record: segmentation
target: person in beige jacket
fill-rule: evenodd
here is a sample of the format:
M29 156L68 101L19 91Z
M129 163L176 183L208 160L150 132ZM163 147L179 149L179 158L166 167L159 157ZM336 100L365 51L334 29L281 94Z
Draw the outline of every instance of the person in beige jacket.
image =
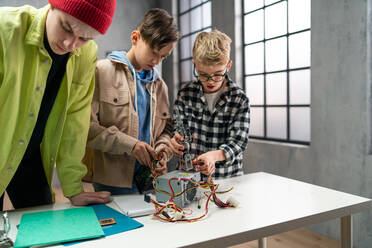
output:
M163 151L164 156L160 163L161 167L154 170L159 175L167 172L166 161L173 155L168 146L172 130L172 121L169 108L168 89L155 67L165 58L170 55L179 37L179 32L174 20L165 10L156 8L148 11L139 25L131 34L132 47L128 52L120 51L111 52L106 59L98 61L96 69L96 86L92 104L91 121L87 144L87 150L83 162L87 165L93 185L96 191L108 191L114 194L124 194L142 191L141 180L134 180L140 178L137 173L144 173L144 168L150 166L152 159L157 158L157 152Z

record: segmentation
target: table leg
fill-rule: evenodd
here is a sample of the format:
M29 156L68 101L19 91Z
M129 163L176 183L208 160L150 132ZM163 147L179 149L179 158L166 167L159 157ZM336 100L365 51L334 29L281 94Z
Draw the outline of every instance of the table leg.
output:
M341 225L341 248L352 248L353 244L352 236L352 219L351 215L346 216L342 217L341 217L340 221Z
M265 236L264 238L260 238L258 241L258 248L267 248L267 239Z

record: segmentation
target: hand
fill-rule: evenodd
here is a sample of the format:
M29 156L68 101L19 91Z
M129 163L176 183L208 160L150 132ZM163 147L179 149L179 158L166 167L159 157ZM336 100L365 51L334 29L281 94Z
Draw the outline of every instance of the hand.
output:
M111 193L106 191L103 191L99 192L83 192L77 195L70 197L69 198L70 202L75 206L85 206L90 204L99 203L103 203L101 204L107 203L111 201Z
M157 168L154 169L156 170L154 170L157 175L162 175L167 173L168 172L167 167L167 156L165 152L164 153L164 149L159 150L162 151L163 151L163 156L161 160L160 159L159 163L161 167Z
M175 134L171 140L170 139L169 147L174 155L180 158L182 158L183 154L184 146L180 144L183 140L183 138L179 133L175 133Z
M137 160L140 164L150 167L151 163L151 158L155 158L156 156L156 154L153 148L148 144L144 142L140 141L138 141L134 147L132 151L132 154Z
M196 167L201 173L207 176L214 173L215 169L215 163L216 161L213 152L207 152L197 157L193 162L197 164Z

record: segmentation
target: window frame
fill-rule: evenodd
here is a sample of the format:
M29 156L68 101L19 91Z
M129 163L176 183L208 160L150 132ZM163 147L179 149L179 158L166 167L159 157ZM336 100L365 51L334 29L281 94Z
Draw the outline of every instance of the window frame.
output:
M193 46L191 38L193 35L198 33L212 28L212 19L211 21L211 25L204 27L203 26L199 29L190 32L180 36L179 40L178 53L178 72L179 70L178 77L179 82L178 87L178 89L181 89L183 85L185 85L191 83L196 80L192 72L192 45ZM182 12L180 10L180 2L186 0L178 0L177 5L178 6L177 11L177 18L180 29L181 27L181 16L190 13L194 10L198 8L202 8L204 4L210 3L212 6L212 1L210 0L201 0L201 3L198 4L192 7L191 6L191 0L187 0L189 4L190 4L188 9ZM190 38L190 41L191 57L183 58L182 57L182 39L186 39L184 38ZM191 80L189 81L182 81L183 72L182 67L182 63L189 61L190 61L191 66L190 75ZM189 25L191 26L191 24L192 20L190 19ZM201 17L203 21L203 16ZM212 7L211 10L212 11ZM203 11L202 14L203 15Z
M252 135L248 136L253 139L286 143L305 145L310 145L311 141L311 94L309 104L290 104L290 72L304 70L309 70L310 76L310 90L311 88L311 60L309 66L293 68L289 68L289 38L294 35L309 32L311 38L311 25L309 28L298 30L293 32L289 32L289 21L288 0L278 0L265 6L264 0L263 0L263 6L259 8L245 12L245 0L241 0L242 28L242 63L243 79L242 84L244 92L246 92L246 78L256 76L263 76L263 104L251 104L251 108L263 108L263 136ZM266 10L267 8L286 1L286 33L284 34L268 38L265 37L265 26ZM287 53L286 69L266 72L266 42L286 37L286 45ZM290 139L291 132L290 128L291 120L290 112L291 108L308 108L310 112L309 124L310 126L310 131L309 141ZM276 73L286 73L286 104L267 104L267 84L266 79L267 75ZM268 123L267 112L268 108L286 108L286 139L278 138L268 137L267 130ZM263 11L263 39L253 42L245 43L245 17L248 15L261 10ZM263 43L263 63L264 68L262 73L254 73L248 74L246 73L245 52L245 48L251 45L258 44ZM311 52L311 41L310 43L310 54Z

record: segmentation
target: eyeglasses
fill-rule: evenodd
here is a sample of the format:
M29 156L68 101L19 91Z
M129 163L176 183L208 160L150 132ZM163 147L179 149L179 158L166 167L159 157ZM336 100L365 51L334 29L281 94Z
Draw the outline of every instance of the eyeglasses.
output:
M202 82L206 82L210 80L212 80L214 82L218 82L223 81L227 74L227 66L226 66L224 74L214 74L210 76L208 75L198 75L196 71L195 67L194 65L193 73L196 79Z

